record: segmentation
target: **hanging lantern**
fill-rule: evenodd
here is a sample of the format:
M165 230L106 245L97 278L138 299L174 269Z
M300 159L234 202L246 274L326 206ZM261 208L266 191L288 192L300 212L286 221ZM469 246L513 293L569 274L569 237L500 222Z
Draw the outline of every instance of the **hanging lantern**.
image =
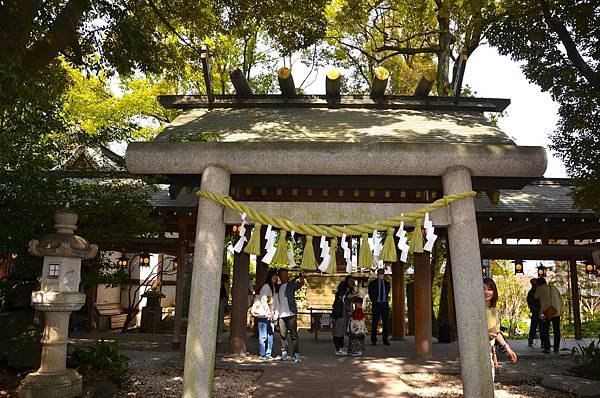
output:
M240 230L240 226L236 225L233 225L232 230L233 234L236 235L238 234Z
M592 262L587 262L586 261L585 266L586 275L597 275L597 269Z
M174 257L172 261L172 268L175 270L177 270L178 266L178 258L176 257Z
M10 256L11 260L15 260L18 256L19 255L15 252L11 253Z
M537 272L538 278L543 278L547 277L547 268L541 264L537 267Z
M118 258L117 262L117 266L120 268L127 268L128 264L128 258L126 257L124 253L123 253L121 257Z
M487 269L486 265L482 264L482 276L485 277L487 276Z
M139 265L142 266L149 266L150 264L150 255L149 253L144 251L144 252L141 253L139 257Z
M523 261L522 259L518 259L514 261L514 271L515 275L520 274L524 274L524 266Z

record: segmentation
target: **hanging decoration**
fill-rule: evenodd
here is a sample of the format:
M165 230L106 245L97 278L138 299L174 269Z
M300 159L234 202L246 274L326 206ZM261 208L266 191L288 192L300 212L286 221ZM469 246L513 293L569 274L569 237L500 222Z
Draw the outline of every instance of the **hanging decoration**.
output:
M273 259L276 252L275 242L276 236L276 232L272 229L272 225L269 224L266 231L265 235L266 241L265 247L266 253L261 259L261 261L269 265Z
M406 232L404 229L404 221L402 221L396 234L397 237L399 238L397 247L400 251L400 261L405 262L407 261L409 250L409 246L407 243L408 239L406 237Z
M352 256L350 247L349 247L346 234L343 234L341 238L341 246L343 250L343 256L346 262L346 272L351 274L352 270Z
M246 226L247 224L246 219L247 215L244 211L241 215L242 223L239 229L239 237L240 237L238 241L233 248L233 249L236 253L240 253L241 252L245 242L247 241L247 239L245 235L246 233Z
M288 249L287 254L290 267L293 268L297 267L295 260L294 249L294 238L295 232L291 230L291 236L292 240L288 242Z
M425 251L432 252L434 244L437 239L438 236L434 233L434 228L429 216L429 213L426 213L425 216L423 225L426 232L426 240L425 244L423 248Z
M267 252L262 261L268 264L273 261L283 264L295 265L293 258L293 244L286 239L287 233L294 231L306 236L306 243L300 268L309 271L316 271L318 263L313 252L313 236L321 236L322 261L318 268L334 273L336 266L335 251L338 245L338 238L342 238L341 246L344 250L347 271L352 269L351 251L346 240L348 236L361 236L358 260L358 267L363 268L378 267L374 262L374 256L384 261L397 261L397 255L394 246L394 228L399 227L396 235L399 239L397 246L401 253L400 260L405 262L409 251L420 254L425 250L431 251L437 236L428 214L458 200L475 197L477 192L469 191L446 196L418 210L377 222L344 226L333 226L297 223L275 216L271 216L236 201L229 197L198 190L197 195L242 213L242 225L240 231L240 240L236 245L242 246L246 239L244 235L248 217L254 220L255 224L250 238L243 250L249 254L260 255L260 234L262 225L268 225L266 236L267 242L266 248ZM409 245L404 228L405 222L414 222L414 231ZM382 246L376 230L386 230L386 240ZM275 248L276 234L273 228L278 228L280 236ZM424 246L422 225L426 232L426 241ZM332 238L330 246L326 238ZM369 244L371 239L374 252ZM373 238L368 238L371 233Z

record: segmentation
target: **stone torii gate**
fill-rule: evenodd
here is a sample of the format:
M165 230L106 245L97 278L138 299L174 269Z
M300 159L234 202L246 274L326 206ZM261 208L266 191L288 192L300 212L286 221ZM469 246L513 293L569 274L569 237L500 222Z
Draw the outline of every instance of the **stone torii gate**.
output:
M380 176L400 187L408 181L421 181L442 190L444 195L474 190L491 191L508 187L519 189L530 179L542 176L546 166L545 148L518 146L482 115L484 111L500 112L509 104L508 100L429 97L422 99L411 97L385 97L375 101L350 95L332 103L323 96L299 96L292 99L279 96L256 96L244 100L233 96L218 96L210 103L206 97L171 96L160 98L164 106L188 109L152 142L129 144L126 157L127 170L135 174L151 174L201 176L201 190L221 195L231 195L232 181L237 181L242 187L249 177L266 180L277 177L291 181L321 176L346 176L360 188L368 188ZM451 259L461 366L465 397L493 397L493 386L481 278L481 258L473 199L464 199L451 204L443 221L437 220L438 227L447 225ZM184 378L184 397L210 397L216 348L218 293L220 282L227 212L223 207L202 197L199 202L186 346ZM350 197L346 202L336 204L340 210L328 219L329 223L348 224L363 221L352 215L368 213L370 221L385 218L387 210L397 214L411 210L405 203L390 204L386 210L381 210L386 203L353 203ZM295 213L297 222L314 222L316 214L326 212L326 206L316 198L299 200L292 203L261 202L253 203L260 210L290 218L296 205L306 210ZM356 205L354 214L346 211Z

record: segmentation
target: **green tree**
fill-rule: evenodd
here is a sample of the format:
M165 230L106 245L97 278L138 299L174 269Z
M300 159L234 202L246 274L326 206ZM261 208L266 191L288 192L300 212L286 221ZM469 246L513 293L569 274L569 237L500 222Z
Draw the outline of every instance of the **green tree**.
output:
M492 274L497 285L499 298L497 305L499 319L508 322L509 334L509 338L514 338L519 322L526 318L528 309L526 299L527 293L518 281L514 273L514 266L509 260L496 260L492 262Z
M499 52L523 63L522 70L527 78L551 94L553 99L559 103L559 120L557 128L550 136L552 141L551 147L563 160L570 176L574 178L575 184L572 194L577 206L600 212L600 203L597 198L600 194L600 137L597 129L600 124L600 30L600 2L583 0L540 0L536 1L506 0L501 3L501 16L491 27L486 36L490 43L498 48Z
M392 70L391 89L394 94L410 94L423 74L431 81L436 80L436 90L439 95L448 95L451 91L454 80L455 71L450 71L450 62L457 64L458 57L463 56L468 58L480 43L487 27L496 15L496 3L492 1L407 0L399 1L359 0L332 1L326 12L329 23L327 35L328 43L331 47L329 57L337 61L340 65L351 69L353 82L350 88L357 91L364 91L371 81L374 68L380 65Z

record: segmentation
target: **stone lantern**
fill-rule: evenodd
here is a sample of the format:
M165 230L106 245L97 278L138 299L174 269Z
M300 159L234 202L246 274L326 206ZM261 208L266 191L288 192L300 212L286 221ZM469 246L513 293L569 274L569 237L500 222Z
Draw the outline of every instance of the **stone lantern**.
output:
M81 259L91 259L97 255L98 246L89 244L85 239L74 234L78 217L72 210L66 208L56 211L55 222L56 233L47 235L38 240L30 240L29 245L29 252L34 256L44 257L41 285L41 290L32 293L32 304L36 310L44 311L44 327L42 341L41 366L37 371L26 376L21 385L19 396L23 398L66 398L82 396L82 377L73 369L66 369L66 358L68 339L68 325L71 312L79 310L85 302L85 294L78 291L81 277Z

